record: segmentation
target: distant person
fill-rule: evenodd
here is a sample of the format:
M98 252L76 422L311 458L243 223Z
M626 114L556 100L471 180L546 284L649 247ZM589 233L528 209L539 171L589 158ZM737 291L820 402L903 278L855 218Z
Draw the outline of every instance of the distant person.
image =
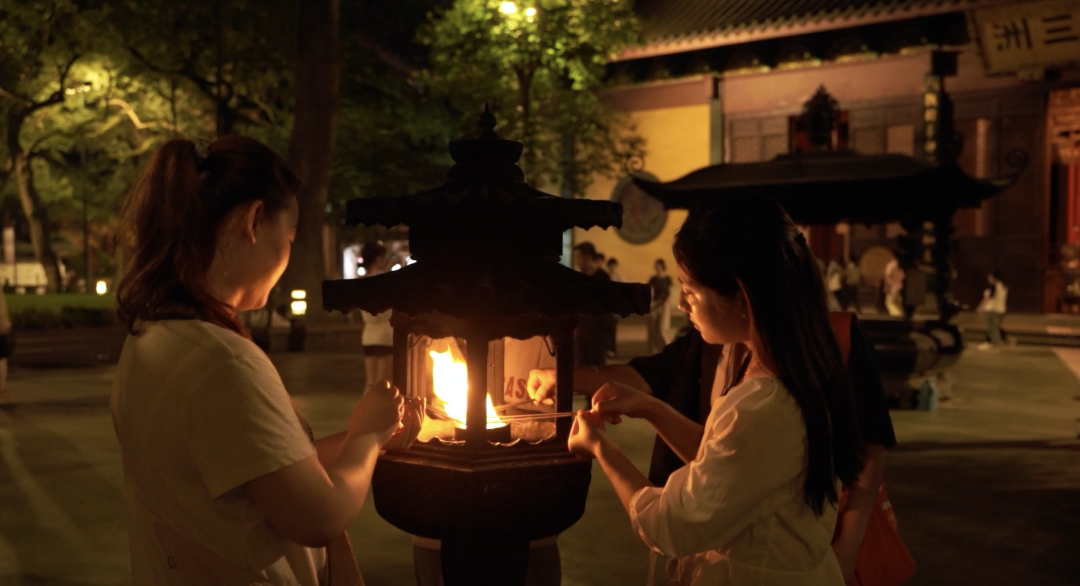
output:
M620 283L625 282L619 269L619 261L613 257L608 259L606 265L608 274L613 282L618 282Z
M828 291L828 305L830 311L839 311L842 307L841 299L843 295L844 279L844 268L840 259L836 258L831 258L827 266L825 272L825 280Z
M861 313L861 306L859 298L859 292L862 280L861 270L858 264L852 256L849 256L844 268L843 279L843 292L841 305L844 311L848 311L853 310L857 313Z
M648 284L651 291L651 304L648 316L647 345L650 354L656 354L662 351L671 341L671 306L670 302L672 283L671 277L666 274L666 262L662 259L657 259L654 263L654 274L650 279Z
M618 316L612 314L609 323L609 330L608 334L610 345L607 354L607 358L613 358L617 356L617 340ZM619 270L619 262L614 256L606 260L607 271L612 282L623 283L624 279Z
M885 267L882 283L886 309L890 316L899 317L904 317L903 289L906 276L897 259L893 258Z
M981 350L999 350L1003 344L1003 338L1002 323L1007 310L1008 286L1004 283L1001 271L995 270L988 275L988 287L984 292L983 299L977 310L985 315L987 326L988 341L982 343L977 347Z
M576 341L576 365L581 366L602 366L606 364L606 356L612 345L611 336L614 316L582 316L575 331ZM600 256L591 242L582 242L574 247L573 257L575 268L584 274L605 282L610 282L610 276L601 267Z
M377 314L371 314L364 311L360 312L363 323L362 341L367 385L371 385L378 381L392 379L393 353L393 329L390 323L391 310ZM377 242L372 241L364 244L361 254L363 261L361 265L365 271L365 277L375 276L388 272L390 261L384 246Z
M297 227L299 182L280 156L255 139L233 135L216 139L203 151L190 140L172 139L159 148L124 204L122 220L133 250L125 275L117 290L117 315L129 330L116 370L110 409L123 463L133 584L258 584L278 586L316 586L321 583L362 583L345 530L365 503L377 457L399 427L403 412L403 397L390 385L369 388L354 408L346 431L316 440L267 355L254 344L236 314L261 307L286 268Z
M6 296L0 291L0 407L13 406L21 402L12 395L7 387L8 365L8 358L12 357L14 346L14 339L10 317L6 301Z

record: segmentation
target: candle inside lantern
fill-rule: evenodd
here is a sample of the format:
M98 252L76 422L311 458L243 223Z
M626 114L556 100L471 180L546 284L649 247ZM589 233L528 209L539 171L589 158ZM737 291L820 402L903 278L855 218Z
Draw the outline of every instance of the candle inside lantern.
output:
M433 362L432 374L434 394L443 402L443 410L453 421L456 427L464 428L467 420L468 388L468 373L466 363L455 360L450 350L443 352L430 351L429 354ZM503 427L507 425L499 416L495 409L490 395L486 395L486 402L487 422L485 426L489 429Z

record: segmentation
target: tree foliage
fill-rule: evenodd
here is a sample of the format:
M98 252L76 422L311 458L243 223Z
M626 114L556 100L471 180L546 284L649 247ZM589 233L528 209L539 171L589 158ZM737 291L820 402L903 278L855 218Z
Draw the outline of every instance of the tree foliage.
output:
M293 95L291 63L295 38L296 2L291 0L124 0L117 3L114 16L123 50L134 57L134 71L146 77L166 81L170 92L177 88L194 101L195 118L211 123L208 127L190 129L201 134L220 136L240 131L247 134L275 126L288 126Z
M431 48L431 66L421 80L432 93L444 95L461 110L476 112L479 104L491 102L502 124L497 130L505 137L525 143L524 168L532 181L547 185L561 184L564 193L581 195L597 173L613 175L627 157L640 153L643 145L624 117L604 104L599 91L604 88L605 65L615 52L640 41L640 27L630 0L535 0L515 3L498 0L457 0L449 9L434 12L430 21L420 32L420 39ZM464 121L471 132L474 116Z

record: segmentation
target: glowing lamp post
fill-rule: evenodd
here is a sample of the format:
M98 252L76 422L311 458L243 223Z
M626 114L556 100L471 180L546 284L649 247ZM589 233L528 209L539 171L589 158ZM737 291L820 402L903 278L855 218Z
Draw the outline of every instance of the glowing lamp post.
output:
M290 292L291 301L290 304L290 327L288 337L288 351L293 352L299 352L304 350L306 335L306 328L303 321L307 309L306 290L294 290Z
M102 296L106 295L108 292L108 287L106 281L102 280L97 280L95 287L95 291L97 295Z

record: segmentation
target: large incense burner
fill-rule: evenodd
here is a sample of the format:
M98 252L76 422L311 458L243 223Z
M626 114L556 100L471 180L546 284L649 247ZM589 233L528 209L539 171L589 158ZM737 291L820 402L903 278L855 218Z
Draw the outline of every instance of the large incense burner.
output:
M523 144L497 138L494 117L484 110L477 139L453 141L449 149L455 162L444 185L415 195L349 201L346 220L351 224L409 225L410 247L415 263L390 273L364 279L324 282L325 310L382 312L391 309L394 332L394 383L406 396L425 400L429 416L416 443L404 451L389 451L379 460L372 483L376 509L385 520L410 534L442 540L442 565L445 584L524 584L529 541L556 535L573 525L583 515L592 464L569 453L565 445L571 424L571 399L575 325L580 315L647 313L650 293L646 285L603 282L558 264L566 229L621 226L622 208L615 202L563 199L530 188L517 164ZM529 367L556 367L558 386L557 401L543 413L525 403L522 379Z

